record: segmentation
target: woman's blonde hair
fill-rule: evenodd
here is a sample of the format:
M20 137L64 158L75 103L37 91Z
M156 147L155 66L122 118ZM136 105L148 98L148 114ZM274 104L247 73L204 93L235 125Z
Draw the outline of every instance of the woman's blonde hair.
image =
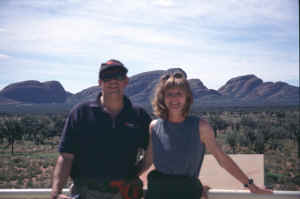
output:
M178 88L182 89L185 93L186 97L186 102L182 111L183 116L186 117L188 114L190 110L191 105L193 102L193 97L191 89L189 83L183 75L180 77L176 77L176 73L171 75L166 76L168 77L162 77L156 86L154 94L154 98L152 102L153 111L154 115L163 119L168 119L168 109L164 102L165 95L167 90L174 88Z

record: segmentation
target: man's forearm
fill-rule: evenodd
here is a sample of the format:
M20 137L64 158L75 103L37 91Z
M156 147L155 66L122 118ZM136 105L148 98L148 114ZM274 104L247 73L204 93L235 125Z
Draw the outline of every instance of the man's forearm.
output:
M64 187L70 174L71 169L72 165L72 159L68 158L63 157L65 156L60 155L58 158L54 172L53 177L52 187L51 198L55 199L61 192L63 187Z

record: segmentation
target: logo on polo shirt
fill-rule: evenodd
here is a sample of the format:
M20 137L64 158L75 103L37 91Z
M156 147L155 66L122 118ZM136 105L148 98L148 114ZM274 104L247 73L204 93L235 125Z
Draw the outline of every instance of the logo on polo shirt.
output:
M138 127L133 123L125 122L124 125L128 127L135 128L133 127Z

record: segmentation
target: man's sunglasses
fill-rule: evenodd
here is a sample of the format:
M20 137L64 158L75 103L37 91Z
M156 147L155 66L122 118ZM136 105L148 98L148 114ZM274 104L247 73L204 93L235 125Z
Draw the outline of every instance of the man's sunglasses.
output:
M171 73L163 75L161 78L162 80L166 81L167 80L172 76L176 79L181 79L182 78L186 79L186 77L183 73L177 72L173 73Z
M102 74L100 79L104 82L106 82L110 81L114 79L115 80L122 81L126 79L126 75L120 72L106 72L108 73L104 73Z

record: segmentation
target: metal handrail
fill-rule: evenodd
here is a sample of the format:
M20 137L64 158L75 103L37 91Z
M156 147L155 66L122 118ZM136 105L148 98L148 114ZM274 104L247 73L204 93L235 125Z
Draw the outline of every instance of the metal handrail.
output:
M208 193L208 195L209 199L299 199L300 197L300 191L274 191L274 193L269 195L270 194L255 194L251 193L247 190L236 190L214 189L210 189ZM0 199L40 199L49 198L50 196L51 189L0 189ZM66 193L70 190L67 189L63 189L63 192Z

